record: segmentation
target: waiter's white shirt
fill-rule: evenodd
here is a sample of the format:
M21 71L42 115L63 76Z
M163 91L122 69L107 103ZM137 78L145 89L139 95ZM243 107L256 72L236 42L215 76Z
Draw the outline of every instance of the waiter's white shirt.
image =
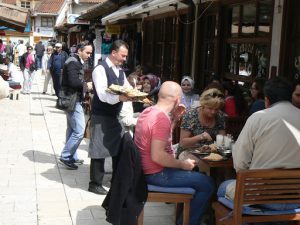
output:
M92 77L97 94L100 100L109 104L115 104L119 102L119 95L116 95L106 92L107 86L107 79L105 70L103 66L99 65L94 69L92 73ZM109 58L108 56L105 60L108 65L113 71L118 78L119 76L119 72L121 69L121 67L117 66L114 65ZM126 77L125 73L123 71L124 75L124 84L123 86L131 87L131 86L127 80Z

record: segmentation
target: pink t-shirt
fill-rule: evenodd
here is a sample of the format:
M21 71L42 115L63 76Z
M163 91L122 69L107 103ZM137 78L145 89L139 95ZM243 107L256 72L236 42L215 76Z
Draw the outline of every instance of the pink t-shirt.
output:
M25 68L29 69L31 64L35 63L34 62L32 54L28 54L26 61Z
M171 121L168 115L164 112L154 106L145 109L139 117L136 125L135 132L135 142L140 152L142 163L143 169L145 174L151 174L160 172L164 167L154 162L151 157L151 141L155 139L166 142L165 151L170 154L172 154L175 158L175 154L172 148L172 134Z

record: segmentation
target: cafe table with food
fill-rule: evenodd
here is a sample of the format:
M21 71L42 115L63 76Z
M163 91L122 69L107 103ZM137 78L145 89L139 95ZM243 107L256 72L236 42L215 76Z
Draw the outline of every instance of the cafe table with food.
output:
M231 148L233 141L230 135L225 133L225 116L221 110L224 105L224 95L217 89L213 88L204 91L200 97L200 107L195 108L190 110L183 116L180 128L180 138L179 147L177 152L178 158L183 160L187 158L194 159L198 164L200 172L204 172L208 175L212 176L218 184L224 180L233 177L233 165L231 155Z

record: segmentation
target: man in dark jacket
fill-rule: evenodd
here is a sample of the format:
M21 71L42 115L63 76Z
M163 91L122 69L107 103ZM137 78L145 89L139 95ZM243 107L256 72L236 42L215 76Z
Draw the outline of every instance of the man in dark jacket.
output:
M55 50L52 54L48 62L48 68L51 74L53 80L53 84L56 96L58 96L59 92L61 88L62 78L62 70L65 62L68 58L68 54L64 51L62 49L62 44L60 43L56 43L55 46L54 50Z
M35 57L36 65L36 69L40 69L42 68L41 64L43 55L44 55L45 48L42 42L43 41L39 41L35 46L35 49L34 47L36 58Z
M75 164L82 164L83 160L78 159L76 151L81 142L83 138L85 126L85 121L84 112L82 107L82 103L84 79L83 63L88 61L92 53L93 49L91 45L84 43L80 43L77 48L78 48L78 53L71 57L67 59L64 65L63 70L63 75L62 86L77 92L78 98L73 112L67 112L67 127L66 142L60 157L60 161L69 169L76 169L79 167Z

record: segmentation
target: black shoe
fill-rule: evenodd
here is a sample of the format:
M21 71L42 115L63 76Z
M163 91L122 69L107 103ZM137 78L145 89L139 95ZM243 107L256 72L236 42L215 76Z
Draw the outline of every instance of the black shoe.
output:
M102 195L106 195L108 192L101 186L89 186L88 191L91 192L92 192L96 194Z
M78 160L74 160L75 165L76 164L81 165L84 163L84 160L80 159L76 159Z
M62 162L68 169L73 170L75 170L79 168L77 167L79 166L75 165L74 161L69 161L61 159L59 159L61 163Z
M43 95L47 94L45 93L47 92L42 92Z

